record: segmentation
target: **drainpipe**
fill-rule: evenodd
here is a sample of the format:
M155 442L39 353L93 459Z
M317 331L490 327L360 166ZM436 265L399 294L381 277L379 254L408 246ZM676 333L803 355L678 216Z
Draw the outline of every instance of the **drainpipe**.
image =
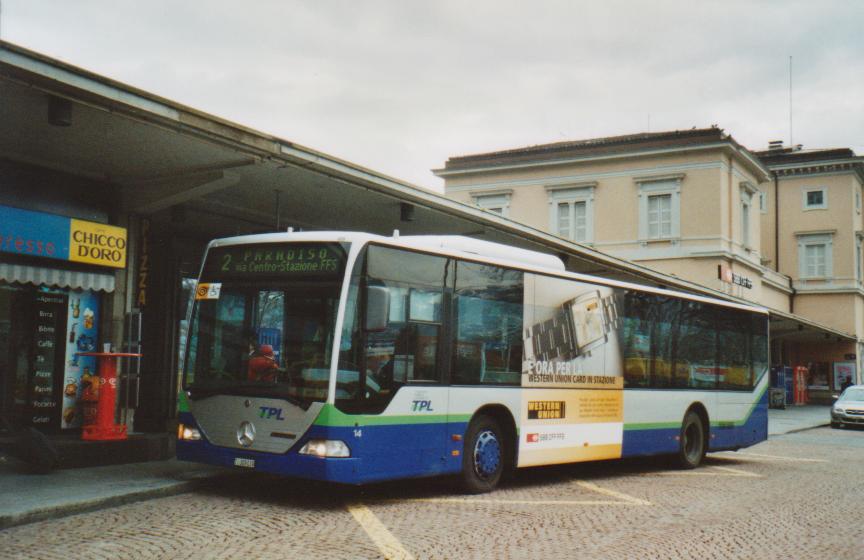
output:
M774 181L775 195L775 226L774 230L775 260L775 269L779 274L779 257L780 259L779 249L779 179L776 171L772 171Z
M776 171L772 171L775 195L774 213L775 223L774 231L775 269L780 274L780 265L779 238L780 225L779 221L780 217L779 206L779 177ZM789 293L789 310L790 314L794 314L794 304L795 290L793 285L790 295Z

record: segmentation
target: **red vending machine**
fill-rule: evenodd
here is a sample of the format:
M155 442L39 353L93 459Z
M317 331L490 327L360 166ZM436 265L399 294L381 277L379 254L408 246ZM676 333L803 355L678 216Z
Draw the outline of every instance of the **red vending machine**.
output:
M793 381L794 403L796 405L802 405L808 402L807 384L808 374L808 368L804 366L797 366L794 370Z

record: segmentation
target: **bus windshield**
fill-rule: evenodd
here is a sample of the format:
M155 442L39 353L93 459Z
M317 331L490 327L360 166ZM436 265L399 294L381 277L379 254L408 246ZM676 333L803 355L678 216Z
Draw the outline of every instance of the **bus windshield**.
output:
M346 261L347 245L336 243L237 244L213 248L208 252L200 280L197 286L183 374L184 388L192 399L223 394L284 398L306 409L313 402L324 402L327 397L331 353L337 312Z

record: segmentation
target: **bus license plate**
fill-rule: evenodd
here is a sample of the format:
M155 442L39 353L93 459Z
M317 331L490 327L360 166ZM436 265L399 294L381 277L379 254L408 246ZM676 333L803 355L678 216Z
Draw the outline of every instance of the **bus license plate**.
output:
M239 457L234 459L234 466L246 468L255 468L255 459L239 458Z

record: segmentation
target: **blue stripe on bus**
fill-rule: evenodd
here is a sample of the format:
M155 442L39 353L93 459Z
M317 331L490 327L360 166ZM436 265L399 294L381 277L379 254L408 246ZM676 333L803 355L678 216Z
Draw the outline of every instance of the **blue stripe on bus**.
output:
M461 469L462 442L451 442L450 433L464 433L467 423L456 423L368 426L359 428L314 426L285 454L276 454L216 446L205 440L177 442L177 459L233 467L236 458L253 459L257 471L351 484L359 484L397 478L411 478L456 473ZM321 458L302 455L296 452L310 439L330 439L346 441L352 451L352 458ZM187 425L196 425L191 413L180 413L178 420ZM362 429L361 437L355 438L354 429ZM461 451L458 456L451 455L454 449Z
M452 434L465 434L467 422L454 423L377 425L352 427L314 426L285 454L264 453L216 446L205 441L177 441L177 459L233 467L235 458L255 459L255 470L273 473L350 484L359 484L399 478L420 477L459 473L462 463L463 441L452 441ZM749 446L767 438L767 391L743 425L711 426L710 451L716 451ZM628 457L678 452L680 428L660 428L639 430L625 430L623 434L622 457ZM352 450L352 458L331 458L325 459L298 454L297 450L310 439L333 439L345 441ZM179 414L179 422L195 426L194 418L189 412ZM360 437L354 437L357 429L361 430Z

